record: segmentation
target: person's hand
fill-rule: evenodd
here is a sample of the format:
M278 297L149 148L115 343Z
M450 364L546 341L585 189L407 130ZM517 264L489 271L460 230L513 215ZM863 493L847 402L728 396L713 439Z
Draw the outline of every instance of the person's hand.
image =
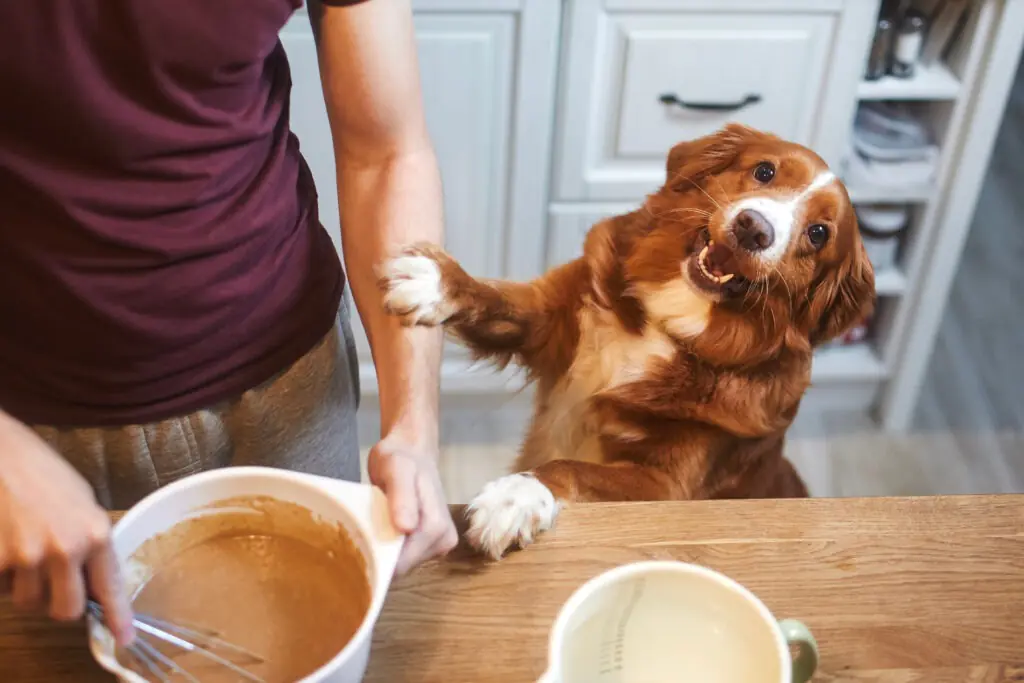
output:
M18 610L31 611L47 607L50 616L58 620L77 620L84 613L88 593L104 608L107 625L121 646L130 643L134 636L130 604L123 587L117 560L110 541L110 523L107 514L97 503L89 485L74 469L27 427L0 412L0 578L9 583L14 605Z
M402 574L428 559L445 554L456 546L457 534L445 498L437 465L437 448L418 445L411 440L392 432L370 450L368 465L370 480L384 491L388 499L393 523L399 531L408 535L398 562L397 573Z

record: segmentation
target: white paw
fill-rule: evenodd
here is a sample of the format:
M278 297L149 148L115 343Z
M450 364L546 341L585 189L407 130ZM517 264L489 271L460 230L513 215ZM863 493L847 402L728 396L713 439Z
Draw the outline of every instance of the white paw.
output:
M426 256L415 254L408 254L387 261L384 266L382 276L384 287L384 306L390 313L400 316L408 324L437 325L444 322L453 312L452 308L445 299L440 268L434 260Z
M470 524L467 534L467 539L473 547L498 560L507 549L514 545L524 547L529 544L537 533L551 528L559 511L559 506L550 490L530 474L515 474L502 477L487 484L469 505L468 513Z

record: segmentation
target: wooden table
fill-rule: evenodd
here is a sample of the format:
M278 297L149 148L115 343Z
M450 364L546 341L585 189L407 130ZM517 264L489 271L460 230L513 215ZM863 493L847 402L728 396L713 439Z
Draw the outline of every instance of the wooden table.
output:
M817 635L823 656L818 682L981 683L1024 681L1024 496L900 498L578 505L563 512L556 529L526 551L513 554L495 565L480 560L461 548L445 561L432 563L395 582L377 628L367 683L532 683L545 667L548 630L561 604L582 582L615 565L646 559L677 559L705 564L728 574L754 590L778 616L801 617ZM18 619L0 606L0 681L15 683L110 681L89 659L80 626L58 627L41 620Z

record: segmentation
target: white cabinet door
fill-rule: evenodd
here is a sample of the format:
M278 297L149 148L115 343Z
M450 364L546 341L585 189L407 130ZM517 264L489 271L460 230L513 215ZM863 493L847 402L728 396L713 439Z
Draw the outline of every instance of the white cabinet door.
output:
M854 101L854 84L862 68L863 48L871 26L865 11L875 4L872 0L816 3L799 0L728 0L579 0L570 5L558 131L555 193L558 200L622 200L640 198L663 182L666 152L677 142L703 136L734 120L816 148L828 161L835 163L837 142L847 137ZM838 82L846 87L841 95L836 92Z
M502 276L508 161L510 102L512 84L515 19L511 14L471 15L431 14L415 18L426 115L439 160L444 186L447 247L471 273L493 277ZM293 78L292 125L315 178L320 198L321 219L340 247L335 168L331 136L321 92L315 44L306 18L298 14L281 35L288 54ZM369 348L358 320L353 320L361 360L369 361Z
M528 0L518 5L472 1L463 6L449 1L434 12L432 3L422 3L428 11L418 11L415 20L426 116L441 168L446 219L446 246L471 274L492 277L532 275L542 267L545 205L556 74L558 18L557 5L544 0ZM292 124L319 191L321 220L341 249L332 142L320 86L316 50L307 16L298 13L282 32L281 36L292 70ZM358 320L353 320L365 383L372 382L369 348ZM447 354L453 358L460 356L451 346Z
M503 253L505 234L504 216L507 204L511 102L513 86L515 17L511 14L473 15L428 14L416 17L417 35L427 121L438 154L444 186L446 223L446 246L470 273L494 277L504 275Z

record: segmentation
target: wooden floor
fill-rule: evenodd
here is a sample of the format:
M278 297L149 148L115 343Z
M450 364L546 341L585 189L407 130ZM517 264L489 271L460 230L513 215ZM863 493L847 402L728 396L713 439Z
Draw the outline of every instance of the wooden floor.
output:
M816 497L1024 492L1024 67L1017 79L934 353L912 433L898 437L883 435L865 415L815 414L806 405L790 434L787 451ZM442 474L451 503L467 502L487 481L506 472L514 457L529 410L528 396L453 401L444 405L442 431ZM379 429L373 418L364 414L361 427L363 442L368 445Z

